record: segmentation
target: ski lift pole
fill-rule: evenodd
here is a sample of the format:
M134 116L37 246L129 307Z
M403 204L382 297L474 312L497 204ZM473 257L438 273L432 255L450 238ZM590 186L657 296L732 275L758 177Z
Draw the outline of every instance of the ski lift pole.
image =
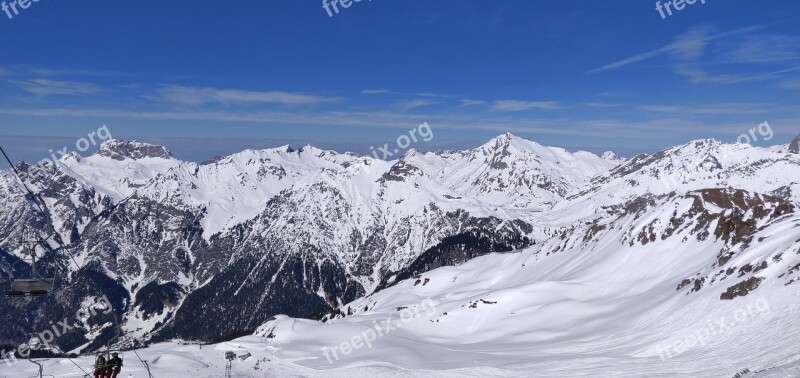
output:
M29 362L34 364L38 366L38 378L42 378L43 374L43 367L41 363L34 361L29 356L28 359Z
M29 353L27 360L29 360L27 361L38 366L38 375L29 378L42 378L46 376L49 377L55 377L52 375L43 375L43 372L44 368L41 362L32 360L32 359Z
M39 277L37 273L36 264L36 244L33 244L32 248L30 253L32 258L32 275L35 279Z

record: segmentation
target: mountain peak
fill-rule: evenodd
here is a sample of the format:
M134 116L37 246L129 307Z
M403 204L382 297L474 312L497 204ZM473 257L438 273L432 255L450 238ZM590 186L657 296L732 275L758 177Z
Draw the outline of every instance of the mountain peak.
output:
M172 155L164 146L156 145L135 141L131 141L112 139L102 143L99 148L96 154L102 156L121 161L126 159L137 160L145 158L150 158L173 159Z
M307 144L297 150L298 153L308 152L314 154L315 154L323 152L325 151L321 149L314 146L310 144ZM293 151L288 151L291 152Z
M798 135L789 145L788 151L791 153L800 154L800 135Z
M532 142L525 138L519 137L509 132L500 135L490 140L489 144L495 145L500 144L507 145L514 141L523 141Z
M514 138L516 138L517 137L510 132L505 132L507 133L502 134L496 138L501 138L506 140L510 140Z
M615 162L621 162L625 160L625 159L619 156L612 151L607 151L602 154L602 159Z
M529 139L520 137L508 132L507 132L492 139L479 148L486 151L508 151L513 146L516 150L525 151L542 147L539 143Z

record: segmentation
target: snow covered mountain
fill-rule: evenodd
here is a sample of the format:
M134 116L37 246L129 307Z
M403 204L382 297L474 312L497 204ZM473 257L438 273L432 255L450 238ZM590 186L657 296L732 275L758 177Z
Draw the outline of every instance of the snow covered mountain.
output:
M659 196L633 203L594 223L580 225L542 243L518 251L484 255L457 266L447 266L428 271L343 306L343 312L323 322L277 315L263 324L253 335L205 347L162 342L138 352L151 363L155 376L188 377L219 376L224 369L222 354L229 350L248 357L233 363L235 375L261 377L305 376L318 377L384 376L388 377L523 376L564 377L582 376L647 377L734 377L738 376L789 377L800 373L800 351L796 342L800 336L800 290L800 242L797 238L800 218L796 207L781 199L737 190L720 189ZM50 360L45 371L66 375L79 373L75 366ZM35 373L32 366L21 363L0 372ZM141 375L143 369L130 355L128 371ZM92 358L82 358L78 365L89 366ZM456 248L464 239L453 240L449 244Z
M674 192L680 193L709 188L732 188L773 195L800 205L800 175L796 174L800 168L800 154L788 152L788 146L784 145L777 148L760 148L742 144L724 144L715 140L699 140L661 151L652 155L640 155L632 158L605 174L596 177L578 193L570 195L556 206L559 213L568 213L572 216L587 216L644 196L668 194Z
M409 370L419 375L464 376L547 376L656 376L731 377L746 371L750 375L787 377L800 371L800 319L797 315L800 310L800 215L795 207L781 199L735 190L701 190L684 195L665 195L631 204L596 222L579 226L536 246L518 252L482 256L457 267L446 267L430 271L347 305L347 313L325 323L279 316L263 325L256 334L272 351L275 360L322 375L340 376L378 371L387 376L401 376Z
M609 372L623 364L634 370L652 362L654 354L644 347L674 334L673 319L701 319L701 307L723 315L735 302L750 301L754 294L768 297L773 308L789 304L798 281L797 209L800 204L800 157L792 144L765 149L703 140L624 160L609 152L599 156L585 152L574 153L504 134L473 150L422 153L412 150L393 162L306 147L246 151L200 164L176 159L166 148L137 142L108 141L92 156L69 155L47 170L52 174L28 182L44 202L57 234L49 239L51 261L42 269L61 278L57 295L46 301L44 313L70 313L87 296L105 293L112 299L116 317L131 338L144 342L180 340L226 340L255 331L270 355L309 376L318 370L334 374L347 364L368 365L383 361L402 368L445 370L484 366L513 375L532 367L547 370L553 357L580 363L609 360ZM330 365L318 351L352 331L428 299L435 303L437 313L421 317L395 336L375 341L397 358L378 359L374 353L355 354ZM48 218L39 215L13 175L3 171L0 182L4 213L0 215L0 260L10 267L21 255L20 237L31 229L46 235ZM107 318L100 317L58 341L61 351L93 351L110 341L121 344ZM44 316L0 333L0 344L17 342L52 319ZM0 302L2 316L40 311L38 302ZM25 263L0 271L3 281L27 273ZM788 362L799 352L784 339L797 334L787 333L779 340ZM680 374L681 365L669 362L657 369L664 375ZM766 356L752 355L747 369L769 366ZM25 173L32 168L22 162L17 168ZM647 327L654 327L652 335L641 338ZM486 347L503 353L486 353Z
M572 191L586 184L588 179L606 172L623 161L611 153L606 153L602 158L587 152L571 153L561 148L549 147L507 133L492 140L477 149L466 151L421 154L413 151L405 156L404 160L428 173L438 181L465 196L479 199L498 206L532 209L542 211L548 209L561 200Z
M506 134L472 151L421 154L412 150L398 160L387 161L307 147L295 151L287 146L263 150L249 150L201 164L177 160L166 148L139 142L113 140L103 143L94 155L83 157L73 153L45 168L49 174L31 178L28 183L45 204L57 234L49 239L51 252L58 264L48 267L65 277L65 291L73 290L73 282L91 275L84 292L113 290L122 304L119 317L136 337L163 339L177 337L209 340L255 328L275 313L317 317L374 290L386 277L407 267L421 254L448 237L479 231L490 239L521 240L513 248L526 246L523 236L543 234L532 225L533 215L587 182L592 176L606 171L617 163L586 152L571 153ZM13 175L3 174L2 186L8 194L3 200L16 216L7 218L1 252L21 257L21 228L12 226L20 218L41 235L47 234L46 219L38 214ZM199 309L231 321L193 324L182 319L193 318ZM229 314L231 308L248 308L253 315L244 319ZM55 312L71 307L67 302L50 303ZM85 347L91 340L78 337L69 345ZM18 168L26 177L33 167L20 162ZM97 338L97 344L114 335ZM21 310L6 306L8 312Z

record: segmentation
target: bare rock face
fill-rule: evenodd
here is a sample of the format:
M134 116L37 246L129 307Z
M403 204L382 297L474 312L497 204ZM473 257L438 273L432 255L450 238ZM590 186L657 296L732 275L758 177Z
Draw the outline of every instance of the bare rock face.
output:
M745 296L757 288L764 279L760 277L752 277L746 280L728 288L720 297L721 300L731 300L737 297Z
M171 153L164 146L155 145L133 141L110 140L102 143L98 151L99 155L104 156L121 161L128 159L137 160L145 158L153 158L172 159Z
M790 143L789 148L789 152L792 153L796 154L800 154L800 135L799 135Z

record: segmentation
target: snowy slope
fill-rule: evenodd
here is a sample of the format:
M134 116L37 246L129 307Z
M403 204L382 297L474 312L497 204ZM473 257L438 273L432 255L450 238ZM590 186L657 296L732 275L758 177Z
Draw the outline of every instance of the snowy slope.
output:
M230 350L253 357L234 363L234 377L369 377L535 376L546 377L605 376L614 377L731 377L748 370L748 376L785 377L800 375L800 290L800 239L800 214L783 200L745 192L720 190L659 197L617 212L614 216L582 227L521 252L485 255L460 266L436 269L344 306L351 315L321 322L278 316L261 326L255 335L206 347L159 344L138 352L150 362L156 377L218 377L224 370L223 352ZM732 300L720 299L730 288L753 277L764 279L758 287ZM44 372L64 377L78 372L69 361L47 360ZM31 374L33 366L23 362L10 367L0 366L0 374ZM718 235L705 233L730 220L739 211L743 220ZM126 365L135 377L142 376L142 367L129 351ZM716 275L714 281L683 285L684 280ZM720 260L720 251L734 252L728 259ZM92 359L83 357L78 364L88 366ZM655 242L640 235L656 234ZM342 344L352 345L344 354Z
M490 367L518 377L535 370L537 376L732 376L748 368L752 372L800 363L799 277L800 253L800 216L793 213L778 216L780 203L753 197L753 204L763 205L771 215L750 216L758 225L751 245L696 231L695 226L717 215L722 223L729 211L718 206L716 199L707 200L701 192L690 196L663 198L645 211L624 213L616 219L574 230L565 236L520 253L483 256L458 267L441 268L347 305L355 314L325 323L281 317L264 325L257 335L266 337L280 359L322 371L347 366L357 373L359 365L388 364L404 369L466 369L477 372ZM373 342L373 348L362 348L328 361L322 349L338 346L388 318L399 328ZM700 211L658 243L629 240L657 223L668 227L653 232L666 232L675 211L688 211L700 201ZM723 318L735 326L704 338L704 343L670 359L666 353L676 354L673 344ZM760 287L733 300L720 300L721 295L750 277L764 278ZM693 279L715 274L715 282L702 285L677 287L687 278ZM720 250L737 250L732 258L720 265ZM756 272L746 268L760 265L766 260L768 267ZM402 321L403 311L412 311L413 321ZM733 273L716 274L732 268Z
M776 325L798 328L789 315L797 313L795 290L800 281L797 207L800 203L800 158L789 145L766 149L701 140L623 161L613 154L572 153L506 134L474 150L428 153L410 151L398 160L386 161L306 147L296 151L286 147L246 151L200 164L175 159L164 147L125 141L107 141L94 156L66 156L47 178L30 183L42 195L66 253L73 253L82 269L63 263L82 284L69 286L45 312L68 311L88 293L108 291L119 306L118 318L130 335L143 340L212 339L253 329L277 313L316 318L322 312L352 314L322 323L279 316L260 327L256 336L236 341L270 358L282 372L306 376L403 375L406 368L414 375L524 375L533 369L545 376L587 375L592 367L604 375L671 376L699 372L698 376L731 376L745 369L789 368L797 362L796 333L773 331ZM443 239L478 231L498 237L529 237L538 243L523 252L483 256L458 267L443 267L376 293L377 285L413 263ZM653 346L677 338L704 321L736 312L739 305L756 304L765 297L778 320L753 319L757 333L738 328L678 357L661 362ZM12 243L26 229L46 229L12 176L0 175L0 191L9 213L0 215L0 259L10 262L21 250ZM398 315L429 298L436 308L364 350L329 364L321 352L357 335L376 321ZM184 362L218 377L218 352L160 343L144 353L154 360L164 355L159 371L172 377L174 364ZM112 335L70 341L68 351L81 346L93 351ZM17 343L23 329L0 337ZM49 319L40 316L30 328L42 327ZM71 368L60 361L50 361L52 369ZM4 315L22 311L0 305ZM733 361L742 364L742 370L728 371ZM244 362L240 374L254 367Z
M684 193L689 191L710 188L733 188L775 195L800 205L800 154L787 153L770 148L761 148L743 144L724 144L715 140L709 139L696 141L667 149L653 155L641 155L630 159L607 173L596 177L576 194L571 195L557 204L550 218L575 220L584 217L590 217L595 213L603 213L605 209L646 195L661 195L673 192Z
M207 239L212 235L255 217L263 210L268 200L282 191L290 188L303 178L314 176L325 170L342 170L344 165L354 161L357 157L350 155L343 155L310 147L295 151L287 146L264 150L248 150L205 164L188 163L184 162L164 172L138 191L137 194L161 203L205 209L206 215L203 220L204 235Z
M59 162L59 168L81 182L96 189L116 201L120 201L134 194L136 190L149 182L159 174L180 164L180 161L172 157L164 147L133 141L108 140L102 143L97 152L91 156L83 157L74 152L62 157Z
M92 280L91 290L112 290L126 304L127 328L146 340L159 332L166 337L213 338L245 328L253 328L276 312L288 311L288 300L304 302L291 313L300 316L326 311L372 291L387 276L402 269L444 238L479 230L490 234L544 237L544 232L532 225L537 213L617 163L585 152L573 154L506 134L477 149L458 153L451 152L420 154L412 151L397 160L387 161L307 147L295 151L287 146L263 150L248 150L200 164L176 159L165 147L132 141L107 140L93 156L68 155L47 170L50 174L28 183L46 204L58 236L51 238L51 247L64 246L59 255L76 257L74 261L61 261L58 268L75 272L90 267L84 274L100 274L114 283ZM193 311L208 306L220 311L234 303L244 304L255 313L250 319L182 328L175 319L193 318ZM47 229L18 189L13 195L32 229ZM230 282L245 273L250 279L238 287ZM4 226L10 235L16 232L11 217ZM5 176L9 187L19 184ZM63 301L52 306L75 306ZM509 202L499 200L503 197L520 199ZM9 241L0 247L16 248ZM302 279L293 277L302 269ZM276 307L263 307L264 301ZM464 185L465 175L472 181Z

